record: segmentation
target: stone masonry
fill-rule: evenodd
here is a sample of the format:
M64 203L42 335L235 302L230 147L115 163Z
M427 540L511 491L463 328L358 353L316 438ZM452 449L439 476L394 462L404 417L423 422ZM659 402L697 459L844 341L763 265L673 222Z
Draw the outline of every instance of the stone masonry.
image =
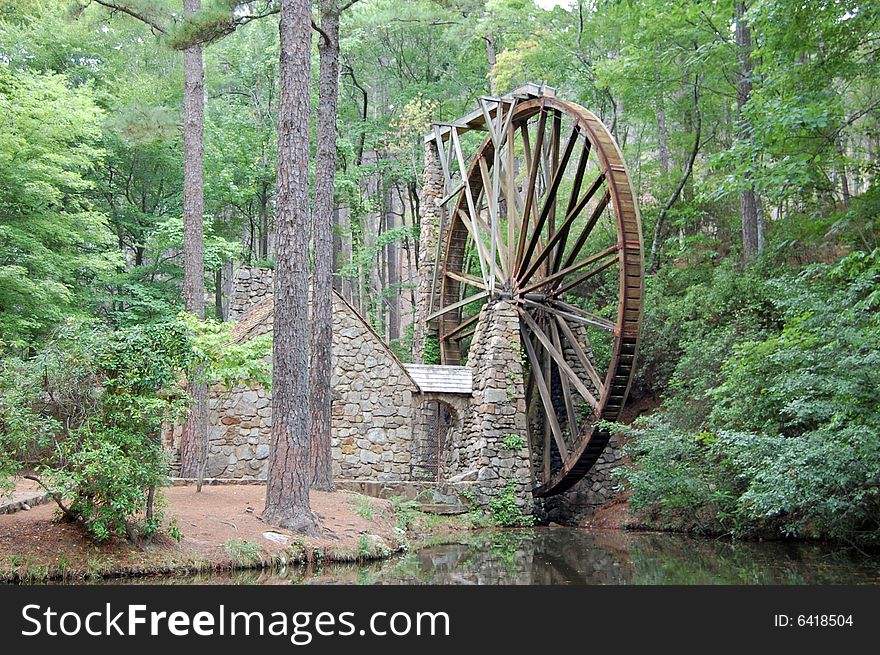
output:
M390 349L345 300L335 294L333 307L332 396L332 430L331 441L334 475L340 478L386 481L411 479L411 463L414 407L420 390ZM217 385L209 391L209 441L206 477L214 478L266 479L272 422L270 394L258 386L227 389ZM272 299L272 271L268 269L243 268L237 272L231 314L239 319L232 333L237 340L246 340L271 330L274 313ZM169 446L179 442L180 428L175 427Z
M519 319L514 305L505 299L486 304L483 308L468 358L473 368L474 386L470 411L459 442L451 444L446 455L450 481L478 480L478 497L482 502L512 486L519 504L527 514L533 511L531 491L533 480L530 464L526 420L526 409L520 346ZM508 447L511 443L520 444L512 448Z
M443 208L439 205L444 195L444 179L439 164L439 157L435 143L431 141L425 144L423 183L420 206L420 232L418 266L417 301L413 337L413 362L423 363L423 355L426 338L437 337L437 321L429 323L427 317L432 306L436 307L439 296L439 285L434 282L438 243L442 237ZM432 302L432 288L434 297Z

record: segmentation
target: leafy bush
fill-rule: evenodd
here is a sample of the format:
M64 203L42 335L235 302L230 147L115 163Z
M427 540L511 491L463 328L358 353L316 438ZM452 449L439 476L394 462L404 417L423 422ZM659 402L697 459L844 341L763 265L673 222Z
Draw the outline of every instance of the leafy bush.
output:
M727 354L689 334L682 344L683 355L672 377L669 410L635 427L628 448L633 465L623 474L633 492L632 503L650 525L707 531L828 538L867 543L880 541L880 340L880 251L852 253L833 265L814 265L797 274L786 274L767 282L762 296L771 300L768 310L734 304L715 317L707 315L707 324L717 321L713 338L726 334ZM711 371L698 369L686 376L678 370L686 363L694 366L698 349L709 362L716 362ZM743 314L756 316L763 324L759 330L740 330L736 326ZM683 411L689 403L703 406L700 411Z
M505 435L502 441L502 444L505 449L516 451L522 449L525 445L525 440L520 434L510 433Z
M177 321L113 331L94 321L71 321L60 328L34 358L5 358L0 371L0 477L5 480L25 466L35 464L41 484L51 493L67 519L79 522L99 541L122 536L130 539L149 538L163 526L158 488L166 484L167 465L160 441L162 423L182 419L189 403L184 384L186 371L199 370L207 382L221 381L229 385L242 379L268 384L267 337L240 345L232 342L229 326L183 316Z
M517 503L517 498L514 485L510 485L505 488L504 492L495 496L488 501L488 509L493 523L498 526L505 527L529 527L534 524L534 516L523 514L520 507Z

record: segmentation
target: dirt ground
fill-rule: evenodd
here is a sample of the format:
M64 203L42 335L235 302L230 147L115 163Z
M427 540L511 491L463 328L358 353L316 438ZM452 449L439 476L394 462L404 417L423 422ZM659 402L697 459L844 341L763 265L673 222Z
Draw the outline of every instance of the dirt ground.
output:
M260 517L265 502L265 487L261 485L219 485L204 487L198 494L193 486L173 487L164 490L166 518L175 520L184 537L179 543L166 536L140 548L127 543L99 544L86 538L80 526L58 521L55 503L37 506L29 510L0 516L0 579L12 580L91 575L121 575L230 568L243 565L243 559L276 561L293 557L351 560L364 555L365 546L369 544L371 556L376 556L387 550L396 551L400 544L400 534L396 529L392 502L349 492L311 492L311 506L319 521L320 536L316 538L293 537L288 531L267 526ZM267 538L267 532L277 540Z

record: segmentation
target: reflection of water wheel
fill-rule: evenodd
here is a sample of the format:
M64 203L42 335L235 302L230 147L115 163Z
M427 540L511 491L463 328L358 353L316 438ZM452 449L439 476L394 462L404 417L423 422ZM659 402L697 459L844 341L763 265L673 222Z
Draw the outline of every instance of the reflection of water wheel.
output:
M643 295L643 261L640 219L631 184L620 150L601 121L583 107L545 95L517 100L481 99L482 117L451 125L446 134L434 133L448 185L458 184L445 200L451 216L445 234L445 252L439 264L440 305L430 318L438 319L443 364L458 364L475 327L480 307L489 297L513 300L519 313L525 365L530 444L539 497L552 495L570 488L597 461L611 435L597 426L600 419L615 421L622 411L634 370ZM460 133L475 126L490 131L466 168ZM451 172L454 160L460 171L457 181Z

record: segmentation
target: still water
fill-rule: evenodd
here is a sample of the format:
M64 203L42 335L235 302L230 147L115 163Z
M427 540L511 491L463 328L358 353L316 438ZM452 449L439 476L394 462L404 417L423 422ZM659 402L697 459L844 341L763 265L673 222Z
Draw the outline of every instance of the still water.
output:
M247 571L219 576L194 576L164 579L170 583L279 584L645 584L880 584L880 553L872 557L822 544L766 542L734 542L669 534L594 531L565 528L538 528L529 530L484 531L468 535L457 543L434 546L392 559L373 563L291 568L283 571Z

